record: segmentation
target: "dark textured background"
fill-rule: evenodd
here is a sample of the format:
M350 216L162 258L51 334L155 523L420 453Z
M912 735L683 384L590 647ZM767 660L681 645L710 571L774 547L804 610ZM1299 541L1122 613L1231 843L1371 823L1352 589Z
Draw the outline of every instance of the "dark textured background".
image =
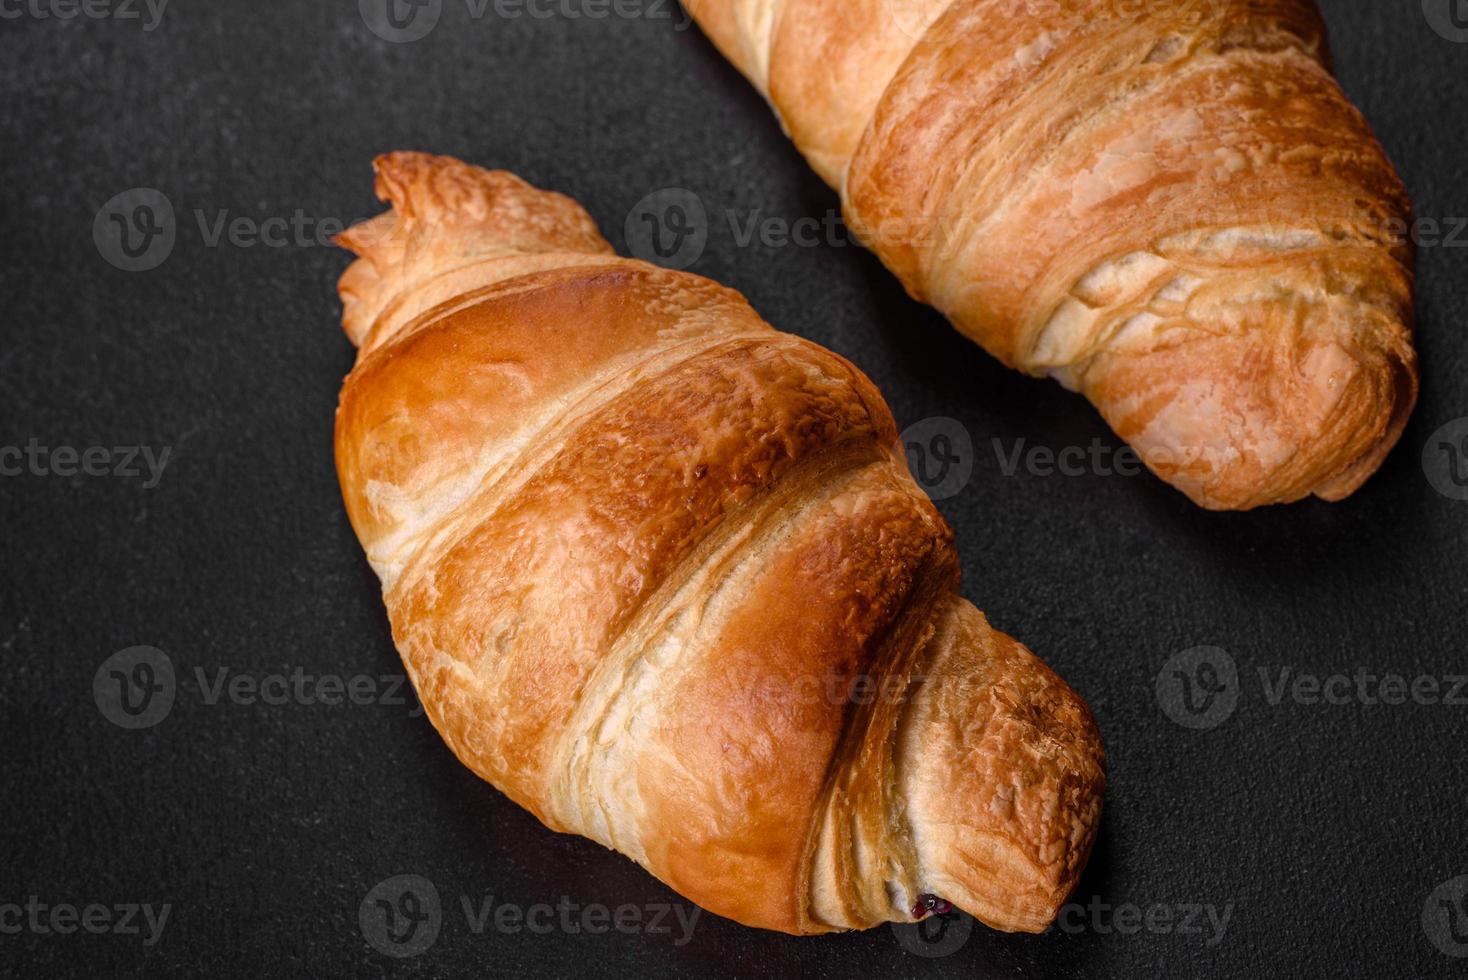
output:
M1059 447L1115 441L1081 398L1007 372L906 296L871 256L855 248L738 246L723 213L824 217L837 201L800 161L759 99L699 34L665 18L471 18L462 0L447 0L438 29L414 44L390 44L369 33L354 2L176 2L149 33L138 20L0 19L0 280L4 285L0 444L173 447L158 487L131 478L0 477L6 561L0 567L0 788L0 902L173 904L160 942L127 935L0 934L0 974L21 977L175 976L842 976L1073 977L1342 975L1417 978L1468 971L1433 944L1434 889L1467 873L1468 706L1269 703L1257 671L1448 676L1468 669L1468 504L1436 492L1421 462L1433 432L1468 413L1468 248L1425 247L1420 254L1422 401L1401 445L1365 489L1343 505L1311 503L1241 515L1206 514L1151 477L1002 475L991 442ZM330 247L208 245L195 217L352 219L375 212L368 160L386 148L425 148L504 168L579 198L620 248L628 211L650 192L675 185L696 193L714 219L698 271L743 290L770 322L847 354L881 385L902 425L938 415L958 419L976 445L972 482L940 505L959 532L968 597L1040 653L1094 706L1109 748L1111 787L1098 848L1075 901L1083 905L1232 909L1224 936L1117 932L1089 910L1038 938L977 928L947 956L917 956L889 929L797 941L704 916L682 946L674 935L471 933L459 897L514 903L668 903L677 897L625 859L578 838L554 835L460 766L409 705L209 704L194 672L400 675L375 582L343 515L331 462L332 409L353 353L339 330L334 282L347 260ZM1327 10L1340 77L1388 147L1425 218L1468 216L1468 46L1435 33L1418 0L1334 0ZM160 268L129 274L105 262L91 231L99 207L128 187L158 188L176 209L177 245ZM93 700L93 676L111 653L140 643L164 650L179 676L173 711L152 729L113 726ZM445 906L439 940L420 956L392 960L364 939L357 911L378 882L407 873L433 881ZM1170 657L1200 644L1225 648L1238 667L1237 710L1214 728L1195 731L1168 720L1154 686Z

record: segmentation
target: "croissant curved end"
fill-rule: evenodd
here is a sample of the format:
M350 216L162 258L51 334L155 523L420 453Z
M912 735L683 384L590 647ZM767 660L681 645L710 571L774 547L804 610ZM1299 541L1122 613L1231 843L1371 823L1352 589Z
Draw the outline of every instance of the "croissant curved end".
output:
M1195 322L1160 330L1135 349L1123 343L1099 355L1083 374L1079 386L1148 467L1206 509L1241 510L1317 496L1334 502L1350 495L1375 472L1401 436L1418 396L1418 371L1410 324L1410 286L1404 286L1405 300L1371 302L1348 296L1306 304L1275 302L1257 304L1241 324L1232 318L1217 327Z
M556 263L555 255L574 255L581 261L613 253L588 214L567 196L535 188L507 170L486 170L451 157L399 150L374 158L375 192L391 209L338 235L335 241L359 257L342 276L338 288L344 305L343 326L352 342L366 353L382 344L416 315L459 294L464 284L449 279L455 271L496 258L504 268L487 278L482 272L464 278L478 285Z
M989 926L1006 931L1043 932L1075 888L1095 842L1106 785L1106 759L1100 735L1087 704L1023 645L990 627L981 613L965 600L955 599L933 639L931 672L942 681L920 686L900 735L899 778L908 803L920 896L936 896L965 910Z

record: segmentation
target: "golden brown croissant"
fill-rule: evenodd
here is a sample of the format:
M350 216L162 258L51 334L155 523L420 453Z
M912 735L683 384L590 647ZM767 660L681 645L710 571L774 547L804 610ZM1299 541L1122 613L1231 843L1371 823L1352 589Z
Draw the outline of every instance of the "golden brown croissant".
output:
M1328 71L1323 26L1313 0L683 0L711 39L769 100L797 147L841 195L847 220L916 298L938 307L964 333L1011 367L1050 377L1085 394L1154 471L1205 507L1241 509L1309 496L1341 500L1375 471L1404 428L1417 395L1408 196L1381 147Z
M913 920L941 896L1000 929L1041 931L1073 888L1093 843L1105 783L1103 750L1089 709L1051 670L957 595L958 567L950 529L907 473L889 410L869 381L842 357L765 325L740 295L703 278L617 257L572 200L448 158L398 152L377 160L377 191L394 209L341 236L360 257L341 278L345 330L361 350L341 393L335 440L346 510L382 585L397 645L430 719L463 763L556 830L576 832L623 852L702 907L748 924L800 934Z

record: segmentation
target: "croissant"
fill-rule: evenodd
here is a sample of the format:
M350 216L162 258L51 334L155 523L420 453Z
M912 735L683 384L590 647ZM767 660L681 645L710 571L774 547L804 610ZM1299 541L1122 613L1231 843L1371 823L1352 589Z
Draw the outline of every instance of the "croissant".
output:
M395 641L428 716L458 759L554 830L578 833L629 856L695 903L745 924L800 934L912 921L951 901L998 929L1042 931L1074 887L1093 844L1105 782L1103 747L1088 707L1052 671L958 595L953 533L908 474L890 412L870 381L843 358L765 324L740 295L703 278L618 257L574 201L449 158L398 152L377 159L377 192L393 209L339 236L359 257L340 279L344 329L360 351L342 388L334 438L345 510L381 583Z
M928 302L1003 363L1082 392L1155 473L1208 509L1243 509L1310 496L1342 500L1373 474L1402 432L1416 399L1410 201L1382 148L1330 74L1323 23L1311 0L684 0L716 46L763 92L801 153L841 196L846 221L918 300Z

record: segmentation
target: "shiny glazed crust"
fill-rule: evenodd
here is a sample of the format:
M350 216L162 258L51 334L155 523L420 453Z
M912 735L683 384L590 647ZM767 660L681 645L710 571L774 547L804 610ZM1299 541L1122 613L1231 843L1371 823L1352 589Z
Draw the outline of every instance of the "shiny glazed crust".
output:
M1313 0L685 0L711 39L769 99L798 148L842 197L847 220L916 298L940 308L961 331L1013 368L1056 379L1086 395L1155 472L1206 508L1243 509L1315 495L1334 501L1351 494L1377 469L1404 429L1417 395L1409 200L1384 151L1328 71L1322 24Z
M838 355L767 326L738 294L703 278L617 257L574 201L448 158L398 152L377 160L378 192L394 209L341 236L360 257L341 278L345 329L360 351L342 391L336 430L337 467L349 517L382 584L396 643L431 721L462 762L556 830L579 833L627 855L702 907L747 924L801 934L911 920L922 895L938 894L1000 929L1042 931L1075 885L1094 841L1104 787L1104 754L1090 710L1057 676L956 594L958 567L950 529L908 474L890 412L868 379Z

